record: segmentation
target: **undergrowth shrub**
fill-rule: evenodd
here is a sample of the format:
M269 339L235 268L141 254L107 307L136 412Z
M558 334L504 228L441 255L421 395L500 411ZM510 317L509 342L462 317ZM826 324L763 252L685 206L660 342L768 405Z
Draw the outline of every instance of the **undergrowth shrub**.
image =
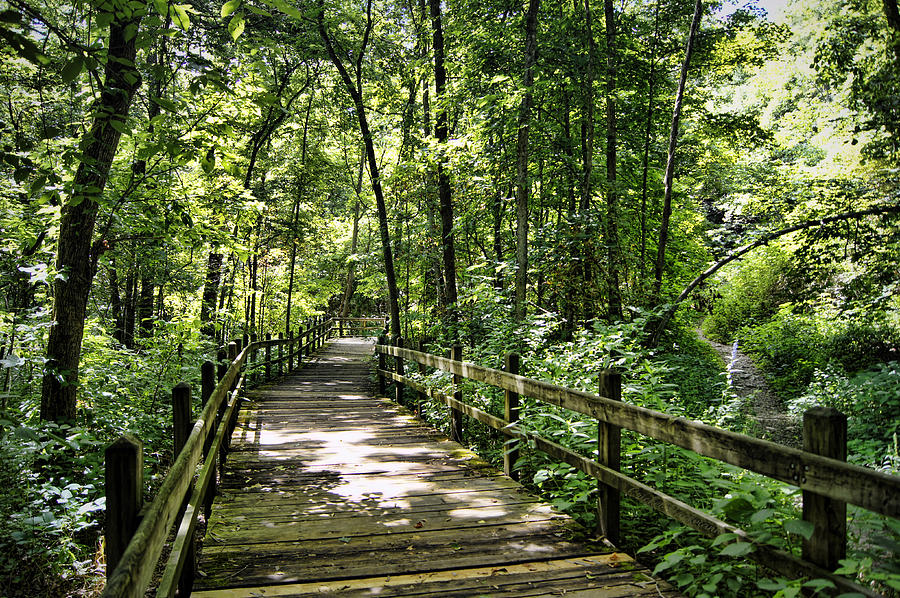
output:
M819 330L813 317L809 315L795 313L792 307L786 305L770 321L755 327L745 327L740 333L740 338L746 351L752 355L756 364L765 372L768 382L779 396L786 399L798 396L809 383L815 370L825 365L827 358L824 348L825 339Z
M900 432L900 362L892 361L855 374L847 374L832 366L815 371L811 382L801 396L789 402L789 409L798 415L814 405L833 407L848 416L848 450L851 460L879 468L900 472L900 455L897 451L897 436Z
M767 247L748 256L736 274L721 288L721 295L714 304L712 312L704 321L702 325L704 334L717 341L726 342L734 338L735 334L743 327L763 322L777 311L780 305L791 298L793 293L789 267L790 255L785 251L776 247Z
M199 407L199 366L211 349L185 322L158 322L151 337L141 338L141 348L132 351L113 345L98 321L91 319L86 326L79 381L80 385L76 421L62 424L38 421L41 367L32 367L42 358L37 346L21 346L9 394L14 398L0 415L0 595L4 597L61 596L89 593L104 581L105 566L99 544L104 518L104 455L105 447L126 431L132 433L144 442L145 499L151 500L172 461L172 423L171 388L181 380L194 383L195 414ZM39 328L35 326L29 338L39 344Z

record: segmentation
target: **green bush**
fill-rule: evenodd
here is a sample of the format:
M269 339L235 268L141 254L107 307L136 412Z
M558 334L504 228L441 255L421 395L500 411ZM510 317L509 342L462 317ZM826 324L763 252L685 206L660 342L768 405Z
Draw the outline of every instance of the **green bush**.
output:
M704 321L702 327L705 335L717 341L724 342L733 339L738 330L747 326L761 323L776 312L781 304L791 299L791 283L789 277L790 255L778 248L769 247L750 256L730 282L723 286L721 297L715 302L712 313Z
M811 382L802 395L789 403L789 408L798 414L815 405L834 407L848 416L848 449L852 460L859 461L876 467L894 469L898 468L900 455L891 455L895 435L900 434L900 363L894 361L882 364L871 370L848 375L831 366L816 371Z
M793 313L792 308L785 308L780 311L768 322L752 328L744 328L739 335L744 344L744 349L752 355L756 364L763 369L768 381L777 394L784 399L791 399L800 395L812 379L815 370L824 366L827 361L827 354L824 347L825 339L818 329L812 317Z
M824 348L830 360L839 363L847 373L860 371L877 364L900 358L900 333L888 324L880 320L868 321L857 321L849 322L827 340Z

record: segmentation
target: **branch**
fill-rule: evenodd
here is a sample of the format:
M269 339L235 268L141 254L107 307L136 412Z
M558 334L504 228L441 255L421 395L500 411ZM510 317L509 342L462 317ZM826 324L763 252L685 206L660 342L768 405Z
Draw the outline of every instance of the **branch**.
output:
M687 285L673 303L668 304L650 338L649 345L652 347L657 345L661 336L672 317L681 303L692 293L694 289L726 265L742 257L749 252L787 234L808 229L827 225L845 220L856 219L874 215L900 214L900 205L886 205L858 211L853 211L823 218L810 220L774 231L765 234L755 241L744 245L733 250L725 257L711 266Z

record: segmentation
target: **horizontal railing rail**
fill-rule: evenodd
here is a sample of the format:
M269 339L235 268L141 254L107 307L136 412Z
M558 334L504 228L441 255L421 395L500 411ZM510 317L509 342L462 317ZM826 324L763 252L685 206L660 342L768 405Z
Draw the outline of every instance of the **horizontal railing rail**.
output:
M335 324L335 329L338 337L353 336L377 336L381 334L387 324L387 318L383 317L333 317L332 319Z
M156 594L158 598L189 595L194 575L194 554L193 538L201 508L209 516L216 489L216 470L223 467L242 400L241 395L250 375L261 381L260 371L264 371L267 379L298 367L325 343L333 327L331 319L320 317L309 320L294 336L256 340L238 339L218 351L219 367L208 361L200 368L203 406L196 422L190 423L190 387L183 383L173 388L173 406L176 458L152 503L143 506L142 443L129 434L114 442L106 451L107 524L106 531L107 583L101 595L105 598L143 597L150 583L168 536L176 522L174 539Z
M879 595L847 579L831 573L846 548L846 502L891 517L900 517L900 478L806 450L794 448L622 402L620 374L608 371L600 375L600 395L572 389L518 375L518 355L507 355L506 372L462 361L462 347L455 346L450 358L404 348L399 338L390 346L382 336L375 348L378 359L378 389L384 396L388 379L396 384L396 399L400 400L403 386L450 406L451 436L460 441L463 414L500 431L515 441L533 447L599 480L600 531L614 543L618 542L619 496L621 492L711 537L727 532L755 546L750 556L776 572L789 576L805 576L829 579L842 590L875 597ZM804 559L755 539L742 530L619 472L619 431L622 427L693 452L794 485L803 490L803 518L815 526L812 538L804 544ZM598 419L598 460L594 460L518 426L518 403L522 395ZM505 391L505 415L501 418L463 402L460 382L464 379L481 382ZM405 360L453 374L454 390L452 395L430 387L404 374ZM834 432L827 424L843 419L833 410L815 408L806 414L804 430L806 444L815 445ZM503 459L506 473L515 477L513 467L519 447L512 446ZM394 370L388 369L386 357L394 357Z

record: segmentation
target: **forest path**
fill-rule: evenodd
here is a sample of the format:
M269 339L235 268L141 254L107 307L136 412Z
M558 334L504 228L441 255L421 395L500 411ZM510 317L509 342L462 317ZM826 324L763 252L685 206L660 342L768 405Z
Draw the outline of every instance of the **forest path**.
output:
M739 397L747 400L752 408L752 417L756 421L758 429L754 431L756 436L792 447L799 447L802 427L801 421L788 413L781 398L771 389L762 372L748 355L741 351L737 340L730 344L717 342L704 336L699 327L697 333L699 338L711 346L723 360L732 392Z
M204 539L193 596L199 598L332 595L357 596L511 596L592 598L637 596L674 598L678 593L628 556L605 544L587 541L585 530L463 447L426 425L397 404L374 395L371 359L374 344L364 339L334 339L309 362L279 382L254 389L234 431L228 463Z

